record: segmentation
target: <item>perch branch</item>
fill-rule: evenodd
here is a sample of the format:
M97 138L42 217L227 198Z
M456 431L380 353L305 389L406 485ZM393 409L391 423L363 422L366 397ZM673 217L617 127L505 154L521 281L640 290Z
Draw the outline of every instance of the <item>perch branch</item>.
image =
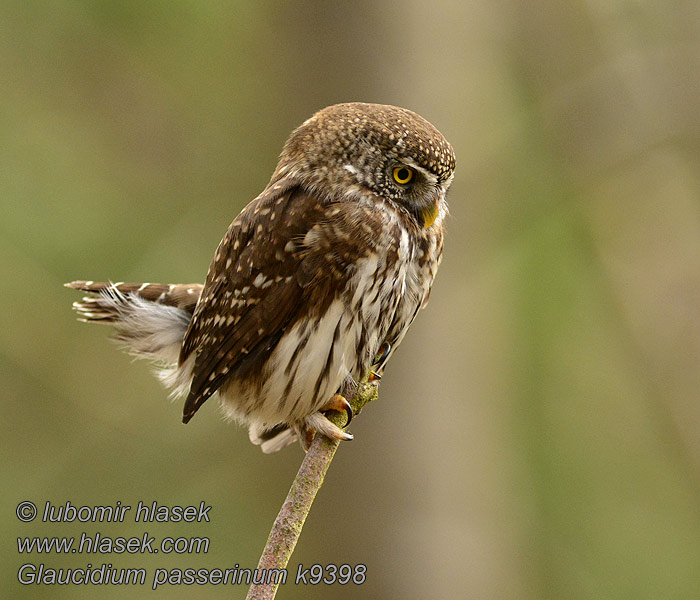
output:
M339 444L339 440L331 440L322 435L316 435L302 463L272 528L257 568L260 579L265 573L265 582L258 584L252 583L245 600L272 600L275 596L278 585L277 578L270 577L271 581L266 581L272 569L282 570L286 568L300 535L305 521L315 497L323 482L326 473ZM377 385L362 382L350 403L355 414L359 414L361 410L367 403L376 399L378 395ZM329 417L336 425L341 426L345 419L344 414L332 412Z

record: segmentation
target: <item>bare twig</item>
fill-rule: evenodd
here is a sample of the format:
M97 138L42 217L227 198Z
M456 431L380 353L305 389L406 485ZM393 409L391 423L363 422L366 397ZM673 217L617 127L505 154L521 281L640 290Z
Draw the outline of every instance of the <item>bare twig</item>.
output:
M270 600L274 598L278 587L278 578L275 574L286 568L301 533L302 528L315 497L323 482L327 470L339 445L337 440L333 441L322 435L316 435L302 463L273 526L258 565L258 580L264 579L263 583L251 585L246 600ZM359 386L357 392L350 403L355 414L359 414L364 405L376 399L378 394L376 385L362 382ZM330 417L339 427L344 421L345 417L338 413Z

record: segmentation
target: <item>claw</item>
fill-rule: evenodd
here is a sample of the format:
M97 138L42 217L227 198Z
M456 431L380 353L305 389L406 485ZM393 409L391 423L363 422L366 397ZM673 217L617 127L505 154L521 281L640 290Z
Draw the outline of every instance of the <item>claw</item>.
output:
M298 425L296 429L299 438L305 451L309 449L316 433L320 433L333 440L352 440L354 436L334 424L322 413L326 411L332 410L346 413L347 421L344 427L349 425L353 417L353 411L349 402L341 394L335 394L321 410L307 417L303 423Z
M349 402L341 394L336 394L330 399L329 403L322 408L321 412L332 410L339 412L345 412L347 417L347 421L344 426L345 428L349 426L353 418L353 411Z
M320 412L316 412L306 418L304 422L298 424L295 429L305 451L310 447L315 435L319 433L333 440L342 440L349 441L353 440L353 435L345 431L334 424L324 415Z
M391 352L392 347L389 342L385 341L381 345L375 358L373 366L374 367L370 372L368 379L369 382L377 381L381 380L384 366Z
M375 364L379 364L384 360L391 350L391 344L386 341L381 344L379 349L378 354L375 360Z

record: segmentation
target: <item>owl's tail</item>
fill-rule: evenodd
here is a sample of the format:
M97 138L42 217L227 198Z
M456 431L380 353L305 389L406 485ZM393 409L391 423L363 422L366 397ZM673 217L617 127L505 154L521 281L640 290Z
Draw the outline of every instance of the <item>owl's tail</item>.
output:
M133 355L154 360L171 366L177 363L180 347L203 287L201 284L176 284L170 285L146 283L138 284L84 281L74 281L65 285L90 294L72 305L82 321L92 323L106 323L114 326L116 339Z
M131 355L156 361L158 376L171 391L171 396L180 397L188 392L192 379L194 353L183 363L178 366L178 359L182 343L203 288L202 284L176 284L170 285L146 283L140 284L82 281L75 281L64 285L88 293L82 300L73 304L73 308L77 311L79 320L90 323L102 323L112 325L115 330L115 338ZM286 425L270 428L250 424L250 439L267 453L276 451L296 440L297 434Z

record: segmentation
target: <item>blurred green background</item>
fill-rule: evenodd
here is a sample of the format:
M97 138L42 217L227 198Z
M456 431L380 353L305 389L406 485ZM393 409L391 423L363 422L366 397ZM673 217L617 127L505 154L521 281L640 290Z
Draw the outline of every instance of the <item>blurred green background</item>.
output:
M640 0L371 2L5 1L0 6L0 265L0 382L3 392L2 587L11 598L243 598L246 588L168 586L154 593L147 587L19 586L16 571L25 561L66 568L111 563L116 567L253 567L303 454L298 446L268 457L250 444L245 431L222 421L212 401L187 428L144 362L135 364L107 341L108 330L76 323L69 305L80 296L61 286L72 279L181 282L201 281L220 238L237 212L266 185L287 134L317 109L341 101L360 100L405 105L431 120L453 144L458 159L444 261L429 304L396 354L382 383L380 398L352 426L357 441L341 446L290 564L367 564L365 585L284 587L277 598L700 599L700 6L697 2ZM148 502L212 505L210 524L21 524L13 512L21 500L83 505ZM107 535L210 536L211 548L203 555L17 555L17 535L79 535L83 531Z

